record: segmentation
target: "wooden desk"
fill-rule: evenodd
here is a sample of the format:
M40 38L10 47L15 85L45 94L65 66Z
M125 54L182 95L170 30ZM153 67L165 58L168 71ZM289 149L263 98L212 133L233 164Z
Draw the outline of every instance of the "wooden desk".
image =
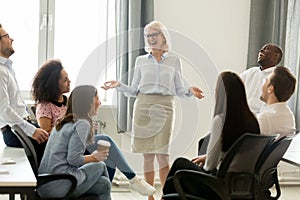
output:
M282 159L282 161L286 162L293 165L300 167L300 134L298 133L293 139L287 151L284 155Z
M17 163L13 164L0 164L0 169L8 170L8 173L0 174L0 194L9 194L10 200L14 200L14 194L27 194L27 199L31 200L35 199L34 191L36 187L37 181L31 167L23 148L19 148L7 147L6 148L2 141L0 141L0 162L9 158L13 159Z

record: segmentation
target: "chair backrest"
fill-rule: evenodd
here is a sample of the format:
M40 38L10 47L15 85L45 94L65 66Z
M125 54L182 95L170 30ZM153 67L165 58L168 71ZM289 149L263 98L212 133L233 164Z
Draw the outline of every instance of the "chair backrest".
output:
M267 188L271 187L274 183L273 174L275 172L277 177L277 171L276 173L277 166L280 161L290 145L292 140L293 136L286 136L274 141L273 143L269 145L267 149L263 152L258 161L255 170L259 177L262 185Z
M35 104L30 107L30 108L34 116L36 116L36 105Z
M268 145L274 141L276 136L269 136L254 134L246 133L239 138L231 147L225 154L221 163L220 167L218 171L217 176L225 176L226 173L231 172L245 172L254 173L255 167L259 157L263 151Z
M198 145L198 155L205 155L207 153L207 149L210 137L210 133L208 133L208 134L199 140Z
M246 133L237 140L225 154L222 162L218 171L217 172L217 176L221 178L226 182L226 186L230 194L231 198L238 198L236 199L245 198L250 198L254 197L255 193L254 191L255 169L256 164L262 152L266 149L268 145L274 141L276 136L268 136L253 134Z
M21 143L24 149L30 163L34 173L37 177L38 171L38 162L37 157L34 146L33 145L28 137L25 133L18 125L14 125L12 128L15 135L17 136Z

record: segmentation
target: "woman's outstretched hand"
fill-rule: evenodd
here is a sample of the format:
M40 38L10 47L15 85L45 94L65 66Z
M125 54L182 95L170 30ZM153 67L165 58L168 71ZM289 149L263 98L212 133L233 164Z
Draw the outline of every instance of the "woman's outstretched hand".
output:
M111 81L106 81L103 86L100 87L104 89L107 90L113 88L119 87L120 86L120 82L118 81L113 80Z
M193 86L189 88L189 91L196 97L200 99L204 98L203 92L200 88Z

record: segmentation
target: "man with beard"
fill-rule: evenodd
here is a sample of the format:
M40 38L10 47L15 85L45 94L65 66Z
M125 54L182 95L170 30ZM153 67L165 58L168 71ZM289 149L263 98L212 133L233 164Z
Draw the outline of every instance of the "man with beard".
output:
M264 102L260 100L261 88L262 81L270 75L273 71L276 65L281 61L282 55L282 51L280 47L275 44L269 43L267 44L266 44L259 50L257 62L259 66L253 67L248 69L242 73L240 75L245 85L248 103L252 112L255 114L259 113L264 104Z
M12 67L12 62L9 58L14 52L12 45L13 40L0 24L0 125L3 136L4 141L7 146L18 147L23 147L18 139L13 133L11 129L12 125L18 125L28 136L31 140L36 150L39 162L42 157L47 139L48 139L48 133L44 130L36 127L30 123L29 114L27 111L26 106L21 96L19 87L16 80L14 71Z

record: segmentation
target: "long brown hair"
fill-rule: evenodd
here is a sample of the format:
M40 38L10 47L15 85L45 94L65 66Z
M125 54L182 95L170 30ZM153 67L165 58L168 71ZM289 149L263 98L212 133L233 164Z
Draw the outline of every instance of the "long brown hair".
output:
M232 72L224 72L219 75L216 90L216 100L215 111L214 116L221 114L223 114L225 118L222 130L222 151L226 152L237 139L242 135L246 133L260 134L259 124L255 116L250 110L247 102L245 89L244 85L242 81L238 75Z
M84 86L79 86L73 89L73 90L70 95L67 105L67 110L65 115L63 118L59 119L56 125L56 130L60 130L65 124L70 122L74 123L79 119L84 119L88 120L91 126L91 134L88 140L92 139L93 134L92 127L92 120L89 114L90 111L94 101L94 97L97 96L97 90L94 86L88 85L82 85Z

